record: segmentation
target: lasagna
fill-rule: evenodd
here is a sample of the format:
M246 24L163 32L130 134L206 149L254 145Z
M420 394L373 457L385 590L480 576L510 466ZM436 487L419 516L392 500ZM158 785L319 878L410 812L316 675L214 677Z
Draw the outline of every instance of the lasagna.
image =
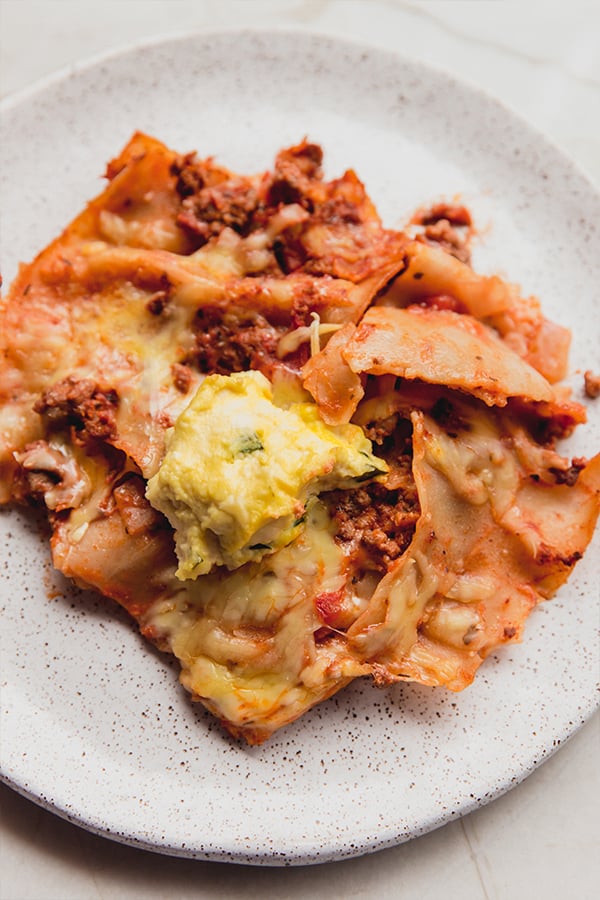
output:
M462 205L440 203L418 212L403 231L386 229L355 172L327 181L322 172L322 149L306 140L279 153L271 170L259 175L236 175L210 158L179 154L139 132L107 167L108 186L31 264L23 265L0 307L0 503L30 502L48 510L53 563L65 576L118 602L135 618L144 636L180 662L182 685L220 719L228 732L255 745L361 675L383 686L401 680L462 691L488 654L520 638L528 614L562 585L590 542L599 510L600 457L568 459L559 454L556 443L585 421L585 410L559 383L567 371L569 332L544 318L539 302L495 276L477 274L470 265L471 216Z

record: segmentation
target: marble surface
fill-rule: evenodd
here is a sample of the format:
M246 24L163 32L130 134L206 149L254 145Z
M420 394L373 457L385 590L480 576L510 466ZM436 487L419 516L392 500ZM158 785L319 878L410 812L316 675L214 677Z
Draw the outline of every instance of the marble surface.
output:
M464 900L519 900L523 898L595 897L600 886L600 777L597 761L600 742L600 718L597 714L573 739L520 786L487 807L413 842L359 859L308 868L270 870L166 858L118 845L83 831L34 806L5 787L0 790L0 900L83 900L101 898L273 897L293 898L326 893L334 897L431 898L460 896ZM595 3L413 2L386 0L109 0L0 0L0 93L4 95L23 88L51 72L98 53L160 35L226 27L285 25L355 38L430 62L478 85L502 99L572 156L596 181L600 183L600 9Z

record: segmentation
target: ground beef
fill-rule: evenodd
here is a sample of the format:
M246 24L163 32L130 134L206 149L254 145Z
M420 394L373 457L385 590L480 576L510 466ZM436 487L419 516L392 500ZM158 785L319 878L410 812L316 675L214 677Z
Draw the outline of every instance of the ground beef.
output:
M276 158L275 167L276 171L280 171L283 163L293 163L300 171L304 175L309 178L319 180L322 174L321 169L323 154L322 148L317 144L308 142L304 140L300 144L281 150Z
M386 418L369 423L365 430L367 437L373 442L379 445L383 444L385 440L391 436L396 428L399 418L398 413L394 413Z
M266 193L266 202L268 206L276 207L281 204L298 203L311 212L314 208L314 200L312 186L312 182L321 180L322 149L317 145L303 142L298 145L282 151L278 154L275 163L275 171Z
M169 292L166 290L158 290L150 296L146 303L146 308L151 315L158 316L163 313L169 301Z
M363 265L371 236L351 227L362 225L361 207L341 196L333 196L332 198L313 206L310 222L311 226L322 225L327 228L329 236L324 247L328 255L314 257L315 248L306 244L302 229L294 228L286 229L279 234L273 246L275 257L280 268L286 274L302 269L315 275L343 275L336 271L336 257L339 257L338 266L347 256L352 263L359 257Z
M340 543L360 545L366 550L375 567L384 570L405 551L411 541L418 516L418 504L412 496L407 496L399 490L389 491L382 485L374 483L352 490L330 492L324 496L337 528L336 538Z
M273 173L258 186L252 179L234 175L217 166L210 160L198 160L194 154L179 157L170 169L176 180L176 189L181 199L181 206L177 219L178 225L195 238L198 247L228 227L243 235L266 224L271 214L281 205L297 203L312 211L314 207L314 185L320 183L322 152L320 146L304 141L298 145L282 151L277 155Z
M441 220L434 224L426 226L423 235L417 236L417 240L421 240L426 243L437 245L460 261L466 264L470 264L470 250L465 241L464 237L446 220Z
M195 337L195 347L186 358L185 362L193 365L203 374L228 374L255 369L267 374L271 372L276 360L276 351L278 342L285 329L273 326L262 315L228 311L211 308L199 309L192 324Z
M197 164L195 152L178 157L171 166L171 174L176 177L176 191L182 199L198 192L205 186L206 178L202 167Z
M188 393L192 382L192 373L189 366L178 363L171 364L171 372L173 379L173 383L177 390L184 394Z
M115 390L101 390L92 379L77 379L70 376L46 390L34 406L34 410L40 414L46 416L49 421L58 425L71 425L85 430L89 436L106 440L114 439L117 433L116 422L116 412L118 405L118 397Z
M440 202L420 211L414 218L415 223L426 226L435 224L443 219L448 221L453 226L472 227L472 219L469 211L465 206L456 204L451 204Z
M301 239L290 230L289 232L283 232L274 243L273 250L277 263L284 274L289 274L302 268L305 264L308 258L308 253Z
M360 208L356 204L351 202L345 198L340 196L331 198L320 205L318 210L317 221L329 225L358 225L363 221Z
M227 226L241 234L248 234L253 215L258 205L258 197L255 190L244 181L233 179L216 186L203 188L197 193L185 198L177 218L177 224L204 242L217 235Z
M199 247L228 227L241 234L247 234L251 227L252 219L259 205L259 197L251 179L233 175L213 164L211 160L198 160L193 153L178 159L171 168L171 172L176 178L176 189L181 199L181 207L176 220L178 225L185 230L192 239L195 247Z
M585 388L585 393L588 398L595 399L600 396L600 375L594 374L591 370L587 370L584 374Z
M472 220L468 209L461 205L438 203L429 208L419 211L413 218L413 222L424 227L423 233L416 238L425 243L438 245L447 252L466 264L470 264L470 242L472 231Z
M565 484L570 487L577 482L579 474L586 465L588 461L584 458L573 458L569 467L563 468L552 467L548 470L554 477L556 484Z
M412 473L411 441L401 436L401 428L387 436L382 447L377 454L385 458L390 470L387 483L372 482L350 490L340 490L327 493L322 496L336 525L336 539L340 544L352 545L353 552L364 548L371 564L383 571L406 550L412 539L420 510L417 492ZM390 423L386 420L383 430L388 429ZM393 484L394 488L390 489L389 484Z

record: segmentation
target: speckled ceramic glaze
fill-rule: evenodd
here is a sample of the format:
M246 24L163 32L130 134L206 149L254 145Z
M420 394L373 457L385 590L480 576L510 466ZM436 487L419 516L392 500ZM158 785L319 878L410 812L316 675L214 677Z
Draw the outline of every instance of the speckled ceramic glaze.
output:
M257 749L237 744L178 686L176 665L153 650L113 603L73 589L51 570L48 551L30 517L13 510L0 513L2 636L2 751L4 779L19 791L70 820L115 839L175 855L272 865L340 859L407 840L485 803L518 782L573 733L594 709L598 664L598 540L555 599L532 614L523 644L507 647L485 663L471 688L459 695L409 684L382 690L360 680ZM548 315L574 328L572 360L575 397L582 399L582 370L598 366L599 325L593 310L600 282L598 247L599 199L583 176L558 151L498 103L439 72L384 52L301 33L233 33L184 37L136 49L78 68L4 104L1 145L3 276L11 281L19 260L30 260L100 188L104 165L139 128L183 151L196 149L244 172L269 167L278 148L307 136L325 146L327 175L355 167L389 226L400 226L418 204L459 194L473 210L480 230L474 264L483 271L498 272L542 297ZM591 453L600 446L599 400L572 445L572 453Z

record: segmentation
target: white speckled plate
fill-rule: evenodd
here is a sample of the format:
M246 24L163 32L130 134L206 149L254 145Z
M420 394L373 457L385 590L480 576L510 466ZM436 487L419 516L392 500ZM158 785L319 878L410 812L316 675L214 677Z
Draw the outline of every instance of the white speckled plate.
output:
M236 744L178 687L176 666L151 649L112 603L67 587L50 569L47 550L30 520L18 511L0 513L2 636L2 752L4 780L32 799L87 828L122 841L171 854L272 865L344 858L404 841L481 805L514 785L570 736L594 709L599 657L596 543L557 598L532 614L523 644L508 647L485 663L472 687L460 695L406 684L385 691L359 681L257 749ZM306 33L233 33L184 37L134 49L70 71L4 104L1 144L3 275L12 280L19 260L33 257L101 187L100 173L136 128L145 130L182 151L196 149L242 171L267 168L277 149L306 135L324 145L328 175L353 166L365 182L386 223L397 226L422 202L458 194L473 209L482 234L474 261L483 271L499 271L542 297L549 315L574 328L573 358L575 395L582 398L582 369L598 366L599 326L593 311L600 281L597 247L600 200L584 177L558 151L497 102L439 72L386 53ZM576 453L600 447L600 400L573 445Z

